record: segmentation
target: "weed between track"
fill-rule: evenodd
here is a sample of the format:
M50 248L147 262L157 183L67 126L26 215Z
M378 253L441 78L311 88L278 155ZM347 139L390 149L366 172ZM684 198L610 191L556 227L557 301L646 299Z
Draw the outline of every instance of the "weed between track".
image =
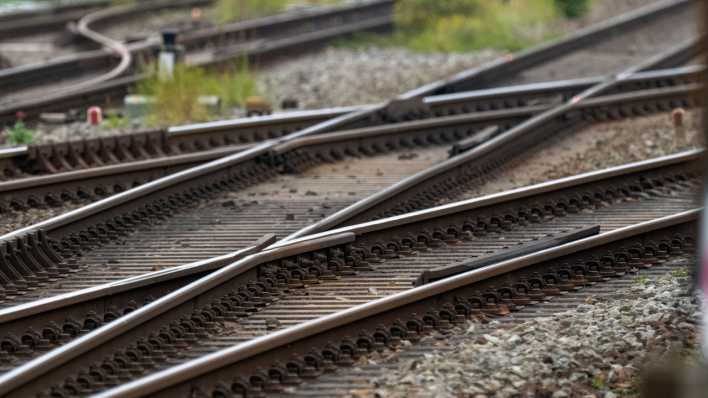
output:
M155 103L151 106L147 121L148 125L173 125L191 121L204 121L213 116L205 105L200 104L198 100L199 96L215 95L221 98L221 108L242 107L247 97L257 95L256 78L246 62L241 61L227 70L219 71L208 71L202 68L187 67L183 65L176 65L174 72L174 77L172 81L161 81L156 74L152 77L139 84L136 90L137 94L154 97Z

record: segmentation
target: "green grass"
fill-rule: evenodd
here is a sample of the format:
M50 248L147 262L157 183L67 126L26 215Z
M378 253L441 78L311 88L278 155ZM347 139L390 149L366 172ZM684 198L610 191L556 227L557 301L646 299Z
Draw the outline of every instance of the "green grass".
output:
M395 12L396 30L391 37L376 38L372 35L359 35L351 42L339 43L344 46L380 45L389 46L402 46L419 52L468 52L488 48L516 51L555 37L563 33L559 22L564 17L579 16L587 10L588 0L406 0L397 2Z
M7 129L6 133L7 139L7 143L14 146L31 144L34 140L35 136L35 132L27 128L22 120L18 120L13 126Z
M107 114L102 123L102 127L110 129L114 129L119 128L126 127L129 125L129 121L127 118L123 117L118 114L114 113Z
M162 81L156 76L152 77L138 85L136 94L154 97L156 102L151 108L147 121L150 125L173 125L183 123L209 120L212 116L206 107L198 103L198 96L216 95L221 99L223 107L243 106L247 97L258 95L255 76L246 62L239 62L224 71L210 71L200 68L190 68L183 65L176 65L174 73L174 79L170 81Z

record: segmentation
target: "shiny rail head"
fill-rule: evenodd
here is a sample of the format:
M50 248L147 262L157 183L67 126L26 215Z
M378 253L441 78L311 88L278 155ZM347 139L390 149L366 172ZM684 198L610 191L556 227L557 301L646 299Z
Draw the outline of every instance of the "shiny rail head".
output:
M285 112L269 115L255 116L201 123L178 126L168 128L168 134L175 136L187 135L196 133L209 132L264 125L284 121L305 120L335 117L359 109L359 107L336 107L314 110L301 110L289 112Z
M28 151L28 146L18 146L16 147L4 148L0 148L0 159L7 159L20 157L26 155Z

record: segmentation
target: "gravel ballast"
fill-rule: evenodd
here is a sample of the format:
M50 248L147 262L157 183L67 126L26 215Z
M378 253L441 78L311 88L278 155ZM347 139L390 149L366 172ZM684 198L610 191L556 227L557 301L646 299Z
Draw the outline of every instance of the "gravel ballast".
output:
M468 54L420 53L400 48L365 47L367 48L329 48L322 52L302 57L292 62L282 63L262 72L259 78L260 85L268 98L275 104L280 104L284 98L292 98L297 100L300 107L311 108L334 106L344 106L379 102L389 100L397 95L436 80L441 79L497 58L502 52L494 50L485 50Z
M386 397L519 397L600 397L637 396L640 376L650 357L653 364L662 361L668 353L687 355L689 361L697 359L695 348L699 311L698 300L688 293L690 284L685 272L677 271L655 280L637 279L632 287L607 295L590 298L576 309L547 318L535 319L510 328L490 329L494 324L485 325L469 322L461 340L456 340L455 349L426 355L415 360L402 361L398 368L373 382L375 396Z

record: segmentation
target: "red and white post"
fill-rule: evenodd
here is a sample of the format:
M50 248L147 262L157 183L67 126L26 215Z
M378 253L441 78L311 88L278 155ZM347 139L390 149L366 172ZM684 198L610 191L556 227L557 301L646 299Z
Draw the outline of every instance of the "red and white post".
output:
M87 109L87 123L94 126L100 125L103 121L102 110L99 106L92 106Z

